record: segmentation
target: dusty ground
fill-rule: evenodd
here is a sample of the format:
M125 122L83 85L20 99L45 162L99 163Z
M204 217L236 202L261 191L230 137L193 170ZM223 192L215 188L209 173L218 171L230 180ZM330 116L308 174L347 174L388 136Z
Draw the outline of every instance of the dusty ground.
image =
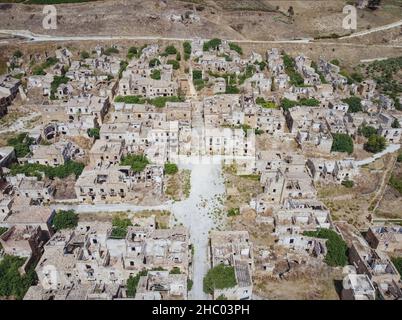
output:
M156 223L157 223L157 227L162 229L168 227L170 222L170 212L166 211L156 210L147 210L145 211L141 211L133 213L127 212L114 213L106 212L97 212L93 214L89 213L79 215L80 221L89 221L112 222L113 218L117 216L121 218L130 218L134 217L145 218L155 215Z
M229 0L162 1L158 0L111 0L84 3L57 5L58 19L58 30L50 30L50 34L75 34L76 30L80 30L80 34L96 34L145 35L172 36L178 37L192 35L206 38L217 37L225 37L233 39L249 38L259 40L266 40L329 35L333 33L344 34L349 32L341 28L344 15L342 11L346 0L318 1L286 1L250 0L235 1ZM45 33L42 26L43 15L42 11L43 7L38 5L23 5L19 4L7 5L3 4L0 13L0 29L28 29L35 32ZM396 21L402 14L402 8L399 0L384 0L382 9L376 11L366 10L358 10L358 30L362 30ZM172 14L184 14L188 11L194 9L200 18L199 22L171 22L168 17ZM290 5L294 8L294 20L286 16Z
M254 293L260 297L273 300L280 300L284 299L289 300L339 300L339 295L337 291L337 284L342 278L341 271L338 269L330 268L324 265L320 268L310 268L312 272L300 271L302 272L295 271L289 279L276 279L266 275L257 272L253 280L254 284Z
M165 184L165 193L169 199L176 201L180 201L185 199L189 197L191 186L191 170L180 170L179 172L173 175L167 176Z
M400 219L402 218L402 196L396 189L389 185L387 185L385 189L384 195L380 203L378 208L377 208L375 216L379 218L383 218ZM399 163L397 163L393 172L394 175L400 178L402 177L402 165Z

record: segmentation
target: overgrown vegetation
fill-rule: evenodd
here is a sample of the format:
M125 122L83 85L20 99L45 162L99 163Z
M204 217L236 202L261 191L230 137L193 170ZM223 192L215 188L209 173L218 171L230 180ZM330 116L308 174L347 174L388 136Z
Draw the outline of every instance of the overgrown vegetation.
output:
M156 107L161 108L165 107L167 102L184 102L184 97L180 96L162 97L158 97L151 99L147 99L140 96L118 96L114 99L116 103L121 103L123 102L129 104L144 104L148 103L155 106Z
M166 163L164 166L164 168L165 174L172 175L177 173L178 172L178 168L176 164L172 163Z
M293 58L288 55L285 53L283 53L283 59L285 67L285 71L288 75L290 78L290 84L296 86L305 86L304 83L304 79L301 74L296 71L296 66Z
M10 174L14 176L21 173L25 174L27 176L35 176L39 179L43 178L42 177L42 173L47 177L51 179L58 178L63 179L73 174L74 174L77 179L81 174L85 166L83 163L72 161L74 160L68 160L65 164L54 167L35 163L33 164L26 163L24 164L13 164L10 169Z
M364 124L358 128L358 134L363 136L367 138L369 138L371 136L376 134L377 133L377 129L371 126Z
M32 70L33 75L46 75L46 74L45 70L50 67L54 65L58 62L58 59L55 57L50 57L46 59L46 61L39 65L34 66Z
M258 97L256 100L256 104L260 105L264 108L271 109L276 109L277 107L277 105L273 102L271 101L267 101L263 98L262 97Z
M124 157L123 157L121 161L121 165L126 166L130 166L133 171L137 173L142 172L149 163L150 163L146 156L142 155L128 155Z
M361 98L355 96L351 96L353 97L346 98L342 100L344 103L348 104L349 107L348 110L349 113L354 113L362 111Z
M112 228L111 237L114 238L119 239L123 239L125 238L127 234L127 230L129 226L132 226L132 221L126 218L115 217L112 221Z
M68 83L70 79L64 76L54 76L54 78L51 84L51 88L50 97L51 100L55 100L56 98L55 94L57 91L58 87L62 84L66 84Z
M242 48L238 45L234 43L229 43L229 46L231 50L236 51L238 54L242 55L243 53L243 52Z
M15 151L17 157L23 157L29 154L30 152L30 145L32 145L34 141L34 139L29 137L27 133L21 133L14 137L7 140L7 145L10 146L14 147Z
M402 276L402 257L395 257L391 258L392 261L400 275Z
M55 230L57 231L67 229L74 229L78 224L79 217L78 216L74 210L69 210L65 211L63 210L59 210L55 215L53 219L53 225Z
M222 40L217 38L215 38L209 41L206 41L203 46L203 51L208 51L212 49L213 50L217 50L222 43Z
M94 138L97 140L100 139L100 128L91 128L87 130L87 133L89 137Z
M240 215L240 209L238 208L231 208L230 210L229 208L227 215L230 217L236 216Z
M224 266L222 263L209 270L203 280L203 289L205 293L213 294L215 289L220 289L231 288L237 285L235 274L234 267L228 266Z
M36 274L33 268L29 269L26 274L22 276L19 272L19 268L24 265L25 259L23 258L9 255L5 255L3 259L0 262L0 298L13 298L18 300L22 300L29 288L31 286L35 284L37 280Z
M327 239L326 244L327 249L327 253L324 260L328 265L334 267L341 266L345 266L348 262L348 257L347 252L348 250L346 242L341 238L341 236L334 231L329 229L320 229L317 231L305 231L303 234L306 236Z
M364 149L369 152L374 153L378 153L382 151L386 148L387 143L385 138L379 135L375 134L369 136L368 140L364 145Z
M353 151L354 147L352 138L349 135L341 133L335 133L337 134L333 134L333 142L331 150L333 152L346 152L349 154L353 153Z
M161 71L159 69L156 69L152 70L150 77L155 80L160 80L161 78Z
M377 86L380 92L389 96L395 101L395 105L396 109L401 110L402 108L398 98L402 90L401 72L402 68L402 56L398 57L392 58L380 61L375 61L370 64L366 67L366 72L369 77L373 79L377 82Z

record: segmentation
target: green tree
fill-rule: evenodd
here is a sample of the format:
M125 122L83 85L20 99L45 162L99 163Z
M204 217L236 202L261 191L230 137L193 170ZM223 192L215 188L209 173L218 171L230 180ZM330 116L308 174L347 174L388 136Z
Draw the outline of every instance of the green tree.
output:
M391 125L391 127L397 129L395 128L400 128L400 124L398 120L398 119L395 118Z
M121 165L126 166L130 166L133 171L137 173L142 172L149 163L149 160L143 155L126 155L121 161Z
M377 129L371 126L365 125L363 125L359 127L358 132L359 135L363 135L364 137L368 138L372 135L375 135L377 133Z
M165 174L172 175L177 173L178 172L178 168L176 164L172 163L166 163L164 166L164 168Z
M347 256L348 249L347 245L340 235L334 231L329 229L320 229L317 231L306 231L302 234L306 236L327 239L326 243L327 253L324 260L328 265L333 267L340 266L345 266L348 261L348 254Z
M130 276L128 280L127 281L126 287L127 291L127 297L132 298L134 298L135 297L139 281L141 276L145 276L149 273L145 270L142 270L134 276Z
M379 135L371 135L368 139L368 140L364 145L364 149L369 152L374 153L378 153L382 151L386 148L387 143L385 138Z
M176 60L169 60L168 59L167 64L172 65L174 70L178 70L180 67L180 63Z
M349 105L348 111L350 113L354 113L362 111L361 98L354 96L341 100L345 103Z
M155 80L160 80L161 78L161 71L157 69L153 69L155 70L152 70L151 74L151 78Z
M155 58L154 58L150 60L149 65L150 68L153 68L157 66L161 65L161 63L159 59Z
M88 136L91 137L95 138L96 140L100 139L100 128L90 128L92 129L88 129L87 132Z
M82 51L80 55L81 59L84 60L89 58L90 56L90 54L86 51Z
M165 52L165 53L169 55L173 55L177 54L178 51L177 50L173 45L170 45L166 47Z
M69 210L65 211L63 210L59 210L55 215L53 219L53 225L56 231L66 229L74 229L78 224L78 216L74 210Z
M346 152L349 154L353 153L354 145L353 147L353 142L352 138L349 135L345 134L340 133L336 134L333 134L333 143L331 151L336 152Z

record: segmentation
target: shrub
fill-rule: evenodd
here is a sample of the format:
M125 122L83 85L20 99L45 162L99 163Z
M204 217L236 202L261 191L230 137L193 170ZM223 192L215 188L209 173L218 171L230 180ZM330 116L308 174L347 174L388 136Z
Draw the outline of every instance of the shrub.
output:
M127 291L127 297L132 298L134 298L136 294L137 287L141 276L146 276L148 272L146 270L142 270L135 276L130 276L128 280L127 281L126 287Z
M183 43L184 57L185 61L189 60L192 52L192 47L190 42L187 41Z
M187 279L187 290L190 291L192 290L193 284L193 280L189 279Z
M229 94L236 94L240 93L240 89L235 86L227 86L226 88L226 92L224 93Z
M326 241L327 253L324 261L330 266L336 267L337 266L345 266L348 261L347 251L348 251L347 245L340 235L334 231L329 229L320 229L317 231L307 231L302 234L310 237L315 237L325 239L329 239Z
M179 267L173 267L171 271L168 273L173 274L181 274L181 271Z
M16 50L13 54L13 57L17 58L17 59L22 57L23 55L23 54L20 50Z
M345 103L349 105L348 112L350 113L354 113L362 111L361 98L354 96L341 100Z
M138 57L139 53L138 48L136 47L130 47L128 51L127 58L128 59L130 60L134 57Z
M104 54L110 56L108 55L117 54L119 53L119 50L116 48L114 47L111 47L107 48L104 52Z
M56 99L55 94L58 88L61 84L66 84L68 83L70 79L64 76L54 76L54 78L51 84L51 90L50 97L52 100Z
M343 180L341 184L347 188L352 188L354 186L354 182L351 180Z
M88 129L87 132L88 136L96 139L100 139L100 129L98 128L90 128L92 129Z
M89 58L90 56L90 54L86 51L82 51L80 55L81 59L84 60Z
M178 172L178 168L176 164L172 163L166 163L164 166L164 168L165 174L172 175L177 173Z
M203 280L203 289L205 293L213 294L215 289L220 289L231 288L237 285L235 274L234 267L229 266L225 266L222 264L220 264L209 270Z
M114 217L112 223L113 229L112 227L111 237L119 239L123 239L126 237L127 233L127 228L130 226L132 226L132 222L128 219L123 219L118 217Z
M338 59L334 59L329 62L332 64L338 66L340 66L340 61Z
M178 70L180 67L180 63L178 61L174 60L169 60L168 59L167 64L172 65L174 70Z
M56 231L66 229L74 229L78 224L78 215L76 214L74 210L69 210L65 211L63 210L59 210L55 215L53 219L53 225Z
M32 176L41 177L41 173L44 173L45 176L51 179L58 178L63 179L73 174L74 174L77 179L81 174L85 166L84 164L70 160L63 165L58 166L54 167L38 164L32 164L26 163L21 165L19 164L13 164L11 167L10 174L14 176L20 173L22 173L28 176Z
M121 165L126 166L130 166L133 171L137 173L142 172L149 163L149 161L145 156L141 155L128 155L122 158Z
M398 154L397 160L400 164L402 162L402 152Z
M394 119L394 120L391 125L391 127L395 129L400 128L400 124L398 120L399 119Z
M193 80L198 80L202 79L202 71L200 70L193 70Z
M238 208L233 208L229 209L227 214L229 217L236 216L240 215L240 209Z
M340 133L341 134L333 134L333 144L331 150L331 151L336 152L346 152L349 154L353 153L353 149L354 149L353 145L353 141L351 137L349 135Z
M382 151L386 148L386 139L383 137L379 135L371 135L368 139L368 140L364 145L364 149L369 152L374 153L378 153Z
M318 106L320 105L320 101L316 99L312 98L307 99L305 98L304 98L300 100L300 104L303 106L307 106L312 107Z

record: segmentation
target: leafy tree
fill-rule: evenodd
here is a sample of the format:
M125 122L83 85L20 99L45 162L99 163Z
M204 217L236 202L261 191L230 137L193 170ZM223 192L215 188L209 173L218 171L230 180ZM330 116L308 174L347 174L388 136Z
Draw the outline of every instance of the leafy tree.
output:
M317 231L306 231L302 234L306 236L327 239L326 244L327 249L327 253L324 260L328 265L333 267L340 266L345 266L348 261L347 251L348 251L347 245L340 235L334 231L329 229L320 229Z
M7 140L7 145L10 146L14 147L15 151L17 157L23 157L30 153L30 145L32 145L34 141L34 139L29 137L27 133L21 133L14 137Z
M213 294L215 289L220 289L231 288L237 285L234 267L230 266L226 266L222 264L220 264L209 270L203 280L203 289L205 293Z
M349 105L348 111L350 113L354 113L362 111L361 98L354 96L341 100L345 103Z
M138 173L143 171L148 164L149 164L149 160L143 155L128 155L122 158L121 165L126 166L130 166L134 172Z
M91 137L95 138L96 140L100 139L100 128L90 128L92 129L88 129L87 132L88 136Z
M200 70L193 70L193 80L197 80L202 79L202 71Z
M209 51L210 49L217 50L222 43L222 40L217 38L215 38L211 40L204 43L203 47L203 51Z
M50 97L53 101L54 100L56 99L55 94L57 91L58 87L62 84L66 84L68 83L70 79L64 76L54 76L53 80L51 84L51 90Z
M285 109L285 111L290 109L298 105L297 101L290 100L286 98L283 98L281 101L281 106L284 111Z
M69 210L65 211L63 210L59 210L55 215L53 219L53 225L56 231L57 231L65 229L74 229L78 224L78 214L73 210Z
M128 51L127 58L127 59L131 60L132 58L136 56L137 58L139 54L139 51L137 47L130 47Z
M242 55L243 53L243 52L242 48L238 45L234 43L229 43L229 46L231 50L236 51L238 54Z
M375 135L377 133L377 129L371 126L365 125L361 125L358 130L358 134L362 135L367 138L368 138L372 135Z
M36 274L33 268L29 269L25 275L21 276L19 269L25 263L25 259L17 256L5 255L1 261L0 259L0 298L14 298L20 300L22 300L30 286L35 284L37 280Z
M184 58L186 61L189 60L192 52L192 47L190 42L187 41L183 43L184 57Z
M164 166L164 168L165 174L172 175L177 173L178 172L178 168L176 164L172 163L166 163Z
M374 153L378 153L382 151L386 148L386 139L383 137L379 135L371 135L368 139L368 140L364 145L364 149L369 152Z
M177 52L176 57L176 61L181 61L181 56L180 52Z
M336 152L346 152L349 154L353 153L354 145L353 147L353 142L352 138L348 135L347 134L337 133L338 134L333 134L333 143L331 151Z
M153 69L155 70L152 70L151 74L151 78L155 80L160 80L161 78L161 71L157 69Z
M166 54L171 55L177 54L178 51L177 50L173 45L170 45L166 47L165 52Z
M338 66L340 66L340 61L338 59L334 59L329 62L332 64Z

